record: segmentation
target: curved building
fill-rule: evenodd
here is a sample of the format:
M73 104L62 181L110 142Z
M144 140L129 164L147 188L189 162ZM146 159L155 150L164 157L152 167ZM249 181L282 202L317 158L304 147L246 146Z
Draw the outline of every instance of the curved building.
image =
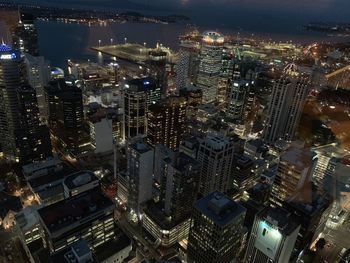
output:
M221 64L223 49L223 47L225 40L223 35L217 32L208 31L203 34L202 41L199 70L197 81L197 85L202 89L203 93L203 102L208 102L215 101L217 97L217 93L220 73L221 69Z

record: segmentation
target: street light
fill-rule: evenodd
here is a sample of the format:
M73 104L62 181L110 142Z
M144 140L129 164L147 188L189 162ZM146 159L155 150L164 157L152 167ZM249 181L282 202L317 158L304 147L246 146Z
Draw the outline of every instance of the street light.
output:
M144 45L145 48L147 44L146 42L143 43Z
M125 36L124 41L126 45L127 42L127 38Z
M98 40L99 46L101 45L101 40Z
M113 39L113 38L110 39L111 45L112 45L114 40Z

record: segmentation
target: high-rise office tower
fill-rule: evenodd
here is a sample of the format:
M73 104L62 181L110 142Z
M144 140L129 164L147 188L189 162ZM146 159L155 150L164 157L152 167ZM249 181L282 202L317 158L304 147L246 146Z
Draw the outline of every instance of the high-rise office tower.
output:
M143 143L138 142L128 146L127 153L127 172L130 179L129 186L129 195L128 199L129 207L132 213L140 219L141 218L142 208L141 206L146 202L152 199L153 169L153 165L154 151L150 147Z
M272 205L282 207L284 202L289 200L295 196L300 191L306 187L310 186L310 184L316 163L316 156L308 149L304 149L296 148L292 147L285 152L281 155L280 160L275 178L273 184L270 199Z
M185 131L186 105L186 99L179 97L169 97L155 104L150 105L148 113L147 122L147 142L154 147L157 144L162 144L174 150L178 148L180 142L181 136Z
M40 117L43 121L47 115L45 104L46 105L45 99L44 88L48 83L50 81L50 77L51 71L49 63L45 58L41 56L37 57L29 54L25 54L25 60L27 68L28 80L29 84L34 88L36 93L39 109Z
M240 140L236 137L227 137L220 135L208 135L201 141L198 152L197 159L201 165L201 174L200 187L199 191L202 195L206 195L216 190L223 192L228 191L230 177L232 169L232 164L234 156L234 152L238 150L240 144Z
M58 79L50 82L45 88L45 97L48 109L48 120L49 126L54 136L58 141L60 146L66 151L74 156L79 154L82 152L82 148L85 142L85 138L83 128L84 115L83 114L83 108L82 91L78 87L67 84L64 79Z
M335 168L337 164L345 154L344 150L338 146L333 144L329 144L331 145L326 145L313 148L313 152L317 155L317 163L313 175L313 180L312 178L313 183L317 186L319 192L326 192L325 185L327 179L331 178L334 172Z
M46 159L48 157L52 156L52 152L49 131L48 126L40 124L39 115L39 109L37 101L37 97L34 88L28 85L23 85L17 89L19 115L20 121L20 127L17 131L17 136L20 152L20 159L23 164L30 163L34 161L38 161Z
M240 252L241 244L244 234L243 225L246 212L246 209L226 196L219 192L216 191L196 202L193 212L190 232L188 242L188 262L193 263L226 263L235 262Z
M138 79L133 79L128 81L124 86L123 96L124 98L124 131L125 139L129 139L138 136L147 136L147 119L148 107L153 104L160 100L161 96L161 92L160 87L157 83L155 79L151 78L142 78Z
M222 59L221 64L221 68L218 87L218 101L221 102L225 102L226 100L228 90L229 86L230 83L233 78L234 68L234 54L230 53L228 49L224 48L223 51Z
M22 52L27 53L28 53L33 56L39 56L38 35L37 29L36 29L34 21L35 21L35 17L33 15L26 13L20 13L20 18L19 23L15 31L15 34L13 38L14 46L14 47Z
M326 214L331 203L331 199L329 195L319 194L317 193L316 189L305 189L305 192L301 192L291 200L285 203L284 208L288 211L294 214L301 226L298 235L295 246L294 247L295 255L299 255L301 251L311 244L312 241L317 230L320 227L324 226L325 222L329 217L323 215Z
M224 40L224 36L217 32L206 32L203 34L200 60L199 71L197 81L197 85L202 89L203 93L203 102L209 102L217 100L217 95L221 65L223 48Z
M11 161L19 161L24 164L37 160L42 160L51 155L51 146L48 131L45 126L41 126L39 120L39 116L37 100L35 90L27 84L26 68L23 56L19 52L12 49L3 43L0 47L0 119L0 144L5 158Z
M174 152L167 148L162 149L163 154L159 153L162 147L156 146L156 158L154 163L160 175L158 180L160 185L159 190L159 201L149 203L143 218L143 226L151 235L160 240L162 246L171 246L187 237L190 225L190 218L194 203L197 196L197 192L200 176L200 165L196 160L181 152Z
M300 227L293 215L287 211L280 208L266 208L256 215L250 236L244 262L251 263L259 262L260 263L282 263L289 262L298 234Z
M244 80L232 80L229 85L227 93L226 102L226 107L225 111L226 115L236 123L239 124L244 120L247 101L248 101L249 94L251 87L251 82Z
M256 171L258 166L256 162L248 156L243 154L238 153L240 154L234 154L233 164L232 168L232 172L230 178L230 187L232 187L240 192L243 192L254 186L257 182L259 177L259 173Z
M290 141L292 141L299 124L304 105L307 97L310 85L309 77L305 74L299 71L295 64L289 64L284 70L281 76L276 79L272 89L272 93L268 111L268 117L265 126L264 135L266 142L272 143L279 139Z
M200 176L200 164L196 160L185 154L178 151L172 158L168 158L164 170L164 175L161 186L161 196L164 206L164 210L167 216L171 216L175 220L182 220L190 216L194 202L196 199Z
M19 143L16 137L17 132L20 127L20 121L18 107L17 89L26 83L26 77L25 66L23 58L19 52L4 44L0 44L0 121L0 140L3 153L6 159L13 161L20 161Z
M146 61L146 65L150 71L151 76L153 76L155 81L160 88L161 92L162 95L166 95L168 86L167 63L167 53L161 49L161 45L157 44L157 48L154 50L149 52L149 60Z
M185 88L189 85L194 82L194 78L196 77L196 71L198 70L197 61L198 56L200 48L198 43L193 41L185 40L180 43L179 57L177 65L176 78L176 89L178 95L180 90Z

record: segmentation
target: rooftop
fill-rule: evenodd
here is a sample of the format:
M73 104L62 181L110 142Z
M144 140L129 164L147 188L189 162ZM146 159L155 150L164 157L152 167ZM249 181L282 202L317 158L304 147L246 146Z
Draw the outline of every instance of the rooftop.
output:
M64 179L64 183L69 189L73 189L79 187L79 186L87 184L93 181L98 181L98 179L94 173L90 171L79 171L68 176Z
M140 154L146 153L147 152L151 150L151 149L147 144L138 142L139 143L135 143L130 146L130 147L136 151Z
M41 186L43 186L51 184L58 181L63 181L64 178L76 171L76 170L66 167L64 169L44 175L35 178L28 181L28 182L33 189L38 188Z
M146 78L139 78L128 80L124 87L126 88L124 89L128 89L135 92L142 92L147 91L151 89L154 89L157 85L156 86L156 81L154 78L148 77L144 77Z
M292 233L299 225L297 219L289 212L281 208L274 208L268 207L259 213L259 218L276 227L277 227L280 232L286 235L288 235Z
M281 159L281 161L283 161L287 162L292 165L296 166L298 169L302 170L305 168L310 167L315 154L310 151L310 149L305 149L307 148L302 149L294 147L290 147L286 152L282 154Z
M115 238L95 248L94 253L96 257L99 262L103 262L115 254L119 252L127 247L132 245L131 239L125 234L123 232L122 234Z
M159 203L149 202L148 206L145 210L145 214L153 220L161 229L166 230L170 230L174 228L178 225L189 219L189 217L187 217L177 220L171 219L170 217L166 216L164 211L162 211L162 207Z
M97 261L93 258L92 253L86 241L84 240L79 240L68 247L54 254L50 257L50 263L69 263L76 262L93 263L97 263Z
M100 189L96 188L95 189L81 193L81 194L71 198L63 200L59 202L46 207L42 208L38 210L39 215L49 231L53 232L57 231L62 228L70 225L74 223L78 220L98 213L105 209L109 208L113 211L114 206L113 202L108 198L104 196Z
M246 209L239 204L234 201L223 194L217 191L212 193L201 199L195 204L195 208L200 211L216 224L222 227L224 227L232 222L241 214L246 212Z

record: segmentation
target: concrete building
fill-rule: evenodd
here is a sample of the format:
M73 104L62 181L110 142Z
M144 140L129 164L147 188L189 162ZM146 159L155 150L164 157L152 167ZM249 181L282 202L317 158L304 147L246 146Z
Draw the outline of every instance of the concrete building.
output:
M23 165L32 161L45 159L50 154L51 150L48 134L44 127L39 124L39 113L35 90L29 86L27 80L26 67L23 55L19 52L4 44L0 44L0 117L1 121L0 128L0 143L3 154L6 160L10 161L21 162Z
M79 263L98 263L98 262L94 257L92 251L89 246L87 242L84 240L79 240L62 250L51 255L49 261L51 263L70 263L74 262Z
M212 32L208 31L203 34L201 52L200 56L200 60L199 71L197 79L197 86L201 88L203 92L203 102L211 102L217 100L218 87L221 68L221 64L223 49L224 42L225 40L223 35L217 32Z
M124 102L124 133L125 139L130 139L137 136L147 136L147 121L148 107L161 99L161 91L159 86L155 79L151 78L141 78L139 79L133 79L127 82L124 86L123 96Z
M129 145L127 151L127 171L129 178L129 191L128 204L131 212L136 218L140 219L142 212L142 205L146 202L152 199L153 171L153 165L154 151L150 147L143 143L138 142L133 144Z
M104 111L95 113L93 116L89 116L89 120L90 134L91 143L95 149L95 153L108 153L113 151L113 138L114 140L113 131L113 120L106 115ZM119 138L119 134L115 137Z
M44 230L45 241L51 253L60 251L64 249L80 239L86 240L90 248L93 249L112 239L114 235L114 204L110 199L103 195L100 189L94 187L94 189L69 198L38 210L40 221Z
M282 207L284 202L294 197L300 191L306 187L311 187L310 184L316 163L316 159L314 154L308 149L303 149L292 147L280 156L280 161L275 178L273 183L272 188L270 199L272 205ZM311 192L311 188L309 189Z
M225 112L227 117L231 119L235 124L241 124L245 117L246 106L248 102L249 95L251 87L251 82L244 80L232 80L228 86L228 90L226 96L226 105Z
M31 54L25 54L25 62L27 67L28 81L30 85L35 89L39 110L41 120L46 120L47 116L47 109L45 99L45 95L44 88L50 80L51 69L49 63L44 57L40 56L39 57L30 55Z
M89 171L81 171L71 174L65 178L63 182L64 194L66 199L80 194L81 193L95 188L99 186L100 185L99 180L93 172Z
M280 208L266 208L255 216L253 227L250 236L247 249L244 260L244 262L251 263L259 262L264 263L282 263L289 262L298 234L300 227L293 215L286 211Z
M310 81L308 75L300 71L295 64L289 64L284 70L282 74L275 77L276 78L272 88L272 93L268 109L267 118L264 131L264 137L267 143L273 143L279 139L290 141L293 140L298 127L303 109L310 87Z
M149 108L147 120L147 143L154 147L157 144L162 144L174 150L178 149L182 136L186 129L185 125L186 117L186 102L184 98L178 97L170 97L150 106Z
M24 53L28 53L32 55L33 56L39 56L39 52L38 33L35 24L35 18L32 14L20 12L19 22L18 25L15 31L14 38L13 36L14 47Z
M199 193L205 196L213 191L217 190L223 192L227 191L229 187L229 181L232 169L232 164L235 151L238 151L240 143L240 140L236 137L227 137L220 135L207 135L203 140L202 138L199 148L197 158L198 161L201 165L201 178L200 182Z
M240 192L243 192L255 185L260 177L260 175L258 171L258 163L247 156L246 155L238 154L234 154L234 157L232 167L232 173L230 177L230 187L232 187Z
M45 88L45 96L48 109L48 120L49 126L54 137L58 140L58 144L61 149L72 156L76 156L80 154L84 153L88 140L87 136L84 132L83 127L84 118L83 109L83 103L82 90L75 86L69 85L66 83L64 79L58 79L50 82Z
M179 91L184 88L193 83L196 77L196 69L198 70L197 60L199 55L200 47L198 43L194 41L188 40L183 40L180 44L177 67L176 76L176 86L177 94L179 94Z
M188 262L193 263L226 263L235 262L238 258L241 249L241 245L245 232L243 228L244 219L246 213L246 209L226 196L221 193L216 191L198 201L195 205L192 217L191 227L188 242Z
M340 147L334 144L329 145L321 146L313 148L313 152L317 155L317 163L314 171L312 180L318 188L320 192L325 192L325 183L327 178L332 177L334 170L332 167L334 168L341 158L344 157L345 153Z

